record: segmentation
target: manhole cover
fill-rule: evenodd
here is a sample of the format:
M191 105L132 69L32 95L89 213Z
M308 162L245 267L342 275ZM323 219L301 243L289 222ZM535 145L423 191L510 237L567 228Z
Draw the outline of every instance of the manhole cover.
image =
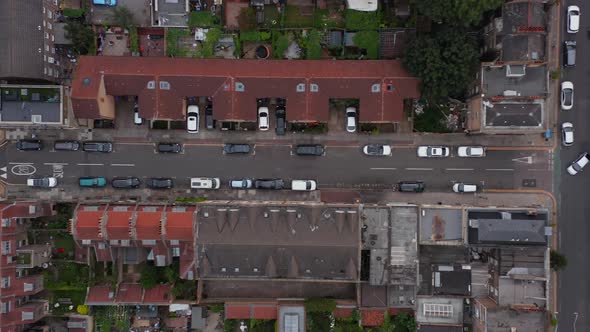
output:
M536 187L536 179L523 179L522 183L523 187Z

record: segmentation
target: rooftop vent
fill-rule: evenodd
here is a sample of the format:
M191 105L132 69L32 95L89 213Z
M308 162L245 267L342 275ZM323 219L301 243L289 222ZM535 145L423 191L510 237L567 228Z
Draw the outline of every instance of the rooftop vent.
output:
M160 81L159 84L160 89L163 90L170 90L170 83L166 81Z
M85 86L89 86L91 83L91 78L86 77L86 78L83 79L83 85Z
M305 84L301 83L296 86L296 91L299 92L304 92L306 91L305 86Z
M244 84L240 82L236 82L235 85L235 91L240 92L244 92L245 90L245 86Z
M381 91L381 87L380 84L373 84L371 87L371 92L373 93L377 93Z
M155 89L155 81L151 80L153 81L148 81L147 85L147 89L153 89L151 90Z
M318 84L313 83L311 84L310 85L310 91L313 92L319 92L319 88Z

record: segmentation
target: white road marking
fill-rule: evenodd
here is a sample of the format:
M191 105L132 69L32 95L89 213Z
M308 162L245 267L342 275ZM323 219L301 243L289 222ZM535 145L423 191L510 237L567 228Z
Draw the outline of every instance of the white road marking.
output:
M533 156L526 156L528 157L524 157L512 159L512 161L517 162L528 164L532 164L533 162Z
M66 163L44 163L44 165L52 165L50 166L57 165L66 166L70 164Z
M370 168L370 170L395 170L398 168Z
M475 169L471 168L447 168L444 170L451 171L472 171Z
M110 164L111 166L120 167L133 167L136 165L134 164Z
M486 169L486 171L514 171L514 169L510 168L494 168L490 169Z
M81 166L102 166L105 164L97 163L79 163L76 165Z
M9 162L9 164L16 165L33 165L34 163L18 162Z
M405 170L414 171L430 171L434 169L432 168L405 168Z

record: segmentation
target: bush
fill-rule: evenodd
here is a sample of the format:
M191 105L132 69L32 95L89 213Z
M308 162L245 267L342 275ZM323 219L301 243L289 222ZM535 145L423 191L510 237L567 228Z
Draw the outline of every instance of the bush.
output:
M311 30L304 41L305 53L307 60L316 60L321 58L321 52L322 50L320 42L321 42L321 36L319 32L315 30Z
M190 13L188 25L191 28L201 27L205 28L219 26L219 17L212 15L210 11L194 11Z
M166 30L166 31L165 39L166 37L166 54L171 57L178 56L182 55L178 47L178 39L184 36L190 35L190 29L170 28ZM159 121L154 121L154 129L168 129L166 128L156 128L155 123Z
M238 321L236 320L225 319L223 325L223 331L226 332L234 332L236 328L238 325Z
M215 51L215 47L220 38L222 34L222 30L215 28L211 28L207 33L205 41L202 43L202 47L200 52L196 55L205 58L209 58L214 57Z
M65 8L62 10L62 14L66 17L73 18L79 18L85 15L85 10L83 9L77 9Z
M218 304L213 304L208 307L209 311L213 312L214 313L221 313L224 309L224 304L222 303L216 303Z
M367 53L367 57L370 59L379 59L379 33L376 31L361 31L354 34L353 41L356 46L362 49L365 49Z
M177 197L175 200L175 202L194 203L203 202L207 200L207 198L205 197Z
M348 9L345 14L345 28L348 30L360 31L361 30L375 30L379 28L382 18L382 14L380 11L372 12L365 12L352 10Z
M242 41L260 41L269 40L271 37L271 33L269 32L249 31L245 31L247 32L240 32L239 40Z
M283 58L284 54L287 49L289 45L289 37L277 31L273 31L272 36L272 48L273 46L272 54L273 58L278 59L279 59Z
M550 266L553 270L558 271L563 269L567 266L568 262L566 257L558 252L554 250L550 250Z
M132 52L139 52L139 38L138 34L137 27L131 27L130 30L130 47Z
M320 298L309 298L311 299L306 299L304 304L306 312L327 312L332 313L336 307L336 303L334 299Z
M158 271L156 267L152 265L146 265L141 272L140 276L140 280L139 282L142 287L146 289L150 289L156 286L157 285L159 280Z
M188 280L177 280L174 285L171 291L175 299L179 299L192 301L196 300L196 296L197 286L196 281Z

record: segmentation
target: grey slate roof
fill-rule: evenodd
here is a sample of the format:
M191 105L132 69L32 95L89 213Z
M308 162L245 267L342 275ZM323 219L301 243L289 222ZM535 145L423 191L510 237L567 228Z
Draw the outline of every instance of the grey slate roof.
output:
M42 1L38 0L32 1L10 0L2 0L0 3L0 78L13 78L44 79L43 48L43 14L42 10L43 6Z

